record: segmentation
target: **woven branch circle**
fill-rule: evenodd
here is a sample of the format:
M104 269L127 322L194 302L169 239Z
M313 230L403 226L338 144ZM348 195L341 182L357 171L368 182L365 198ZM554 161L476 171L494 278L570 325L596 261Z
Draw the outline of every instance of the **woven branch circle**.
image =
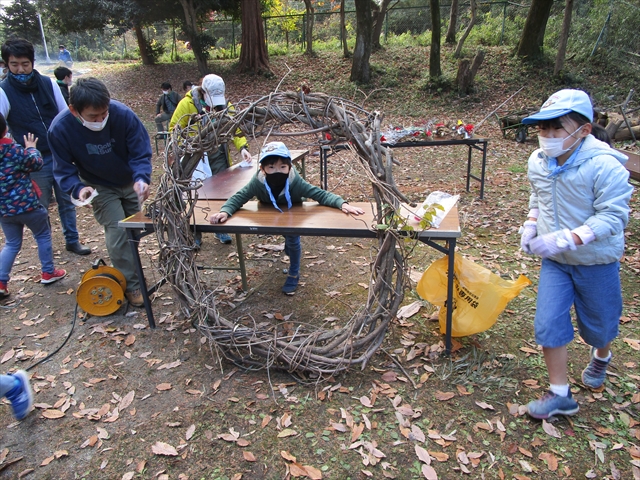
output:
M213 152L222 144L232 139L239 129L248 137L310 137L315 145L347 144L372 185L377 225L392 218L401 201L409 203L396 187L392 174L393 157L390 150L380 144L380 113L367 111L351 101L319 93L278 92L262 97L248 97L237 103L233 110L191 116L185 128L174 128L164 159L165 172L161 179L156 198L150 207L160 250L156 267L176 292L183 310L197 328L224 357L245 368L256 369L282 369L314 382L357 365L364 366L382 343L390 322L395 316L404 297L404 290L408 283L403 245L394 229L377 230L377 255L371 266L370 286L366 303L339 328L326 329L305 323L292 324L288 322L269 324L245 318L237 319L223 317L216 307L215 296L200 279L195 259L197 255L191 224L200 184L191 180L193 172L205 152Z

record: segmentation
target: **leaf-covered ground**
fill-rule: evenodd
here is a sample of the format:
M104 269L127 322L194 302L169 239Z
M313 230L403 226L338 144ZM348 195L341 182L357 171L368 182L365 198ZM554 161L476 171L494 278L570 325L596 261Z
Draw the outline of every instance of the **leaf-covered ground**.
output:
M624 311L605 390L597 394L581 387L580 374L588 359L588 347L578 339L569 347L572 390L582 409L576 416L543 423L529 419L522 407L546 389L546 367L532 334L539 261L520 253L518 229L527 210L526 158L538 142L516 143L511 132L504 139L491 112L521 87L526 87L498 112L534 107L563 85L554 83L545 67L521 67L506 50L489 49L473 96L463 98L429 89L425 73L426 48L400 49L384 51L374 57L375 84L365 89L346 83L351 64L335 55L273 57L274 79L236 75L230 63L215 63L210 67L225 78L231 100L276 89L296 89L303 81L312 89L348 98L385 113L387 125L422 126L428 121L482 123L475 135L490 138L485 199L479 200L477 181L465 192L466 147L396 150L395 181L416 202L435 189L458 194L462 232L458 253L509 279L524 273L534 283L514 299L489 331L457 340L452 358L443 358L436 309L408 290L404 305L418 304L392 323L386 342L363 371L354 370L314 386L277 372L245 372L222 360L183 317L168 285L152 301L159 329L149 330L143 309L122 310L106 318L78 316L69 341L51 360L31 370L36 408L23 422L15 423L7 405L0 405L0 478L104 479L235 479L494 478L499 479L570 478L640 479L640 202L635 191L622 268ZM220 312L229 317L337 325L364 302L375 243L363 239L303 238L302 286L292 298L279 293L285 276L279 237L244 236L251 292L243 295L237 272L206 269L236 262L235 250L206 235L201 253L202 279L218 292ZM107 258L102 233L89 211L77 210L81 239L94 250L90 259L66 253L56 213L52 212L57 265L70 271L66 280L41 287L35 242L27 234L10 281L11 298L0 309L0 371L27 367L64 343L74 319L75 289L94 258ZM76 64L76 75L96 75L106 81L114 97L132 106L151 131L160 82L169 80L178 90L184 79L197 80L195 65ZM345 152L330 158L328 187L348 199L363 201L371 195L366 182ZM587 80L571 85L589 89L605 110L623 101L633 80L619 75L617 90L595 66L575 76ZM419 244L409 260L414 281L441 254ZM150 264L159 249L150 235L139 246L149 283L159 279ZM312 152L307 161L308 179L318 184L318 157ZM444 51L444 70L453 76L456 62ZM161 157L154 157L155 176L162 173ZM251 151L256 154L260 143L252 140Z

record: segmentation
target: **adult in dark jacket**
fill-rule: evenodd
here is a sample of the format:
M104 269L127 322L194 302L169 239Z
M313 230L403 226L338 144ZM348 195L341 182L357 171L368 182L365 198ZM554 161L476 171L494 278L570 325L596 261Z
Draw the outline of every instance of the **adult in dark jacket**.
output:
M170 121L175 110L180 100L180 95L172 90L171 84L165 81L161 86L163 94L159 96L156 106L156 114L155 121L158 132L166 131L164 127L164 123Z
M39 140L39 147L44 163L42 170L33 173L31 177L38 185L42 193L40 201L47 210L53 194L55 192L62 229L66 244L66 249L80 255L87 255L92 251L80 244L76 223L76 211L68 196L64 194L54 179L52 154L47 139L47 131L57 113L68 109L58 86L53 79L41 75L33 68L35 55L33 45L25 39L14 38L6 41L1 48L1 56L10 68L6 79L0 83L0 111L6 119L12 136L18 143L24 146L23 137L32 132Z
M60 113L54 120L49 130L48 139L54 156L54 174L62 189L80 202L90 201L96 220L104 227L106 247L114 267L121 271L127 282L125 294L130 303L135 306L143 306L139 279L135 270L133 253L128 242L125 230L118 227L119 221L138 212L141 204L148 197L152 167L151 163L152 151L149 136L143 124L130 108L119 102L111 99L107 87L98 79L89 77L76 80L70 91L70 104L68 110Z

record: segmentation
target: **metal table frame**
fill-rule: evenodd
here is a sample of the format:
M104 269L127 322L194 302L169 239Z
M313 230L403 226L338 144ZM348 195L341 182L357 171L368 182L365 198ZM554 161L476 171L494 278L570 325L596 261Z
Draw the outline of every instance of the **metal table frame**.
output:
M408 142L399 142L392 144L382 143L382 146L390 148L402 148L431 147L461 145L468 146L467 171L466 190L470 191L470 181L472 178L480 182L480 199L484 198L484 190L488 139L480 138L471 138L469 139L441 140ZM328 178L327 173L328 161L328 157L334 154L334 151L347 149L349 147L344 144L339 144L328 146L322 146L320 154L320 179L321 187L326 190L328 189ZM482 154L481 173L479 178L471 173L473 150L479 150Z
M337 220L346 217L340 210L322 206L308 201L292 209L302 209L308 224L301 226L296 226L269 209L269 213L260 212L259 202L248 202L243 209L239 210L226 223L213 225L198 221L195 226L198 231L212 233L223 231L236 234L237 239L243 234L289 235L359 238L377 238L378 232L365 223L373 218L373 213L368 217L353 217L353 223L350 228L336 227L337 222L326 221L332 216ZM457 240L461 235L457 210L455 206L444 219L440 229L435 229L419 232L416 236L419 241L443 253L448 255L447 306L453 305L454 273L454 259ZM150 328L156 328L150 297L165 281L147 288L138 248L139 239L154 232L153 220L139 213L119 222L119 226L126 229L141 284L141 290ZM452 351L451 330L453 309L447 307L445 341L445 350L447 354ZM222 206L222 201L203 201L203 211L211 211L211 205ZM351 203L355 206L371 211L371 203ZM315 214L318 220L313 224ZM445 242L444 246L437 242ZM240 243L238 251L242 251Z

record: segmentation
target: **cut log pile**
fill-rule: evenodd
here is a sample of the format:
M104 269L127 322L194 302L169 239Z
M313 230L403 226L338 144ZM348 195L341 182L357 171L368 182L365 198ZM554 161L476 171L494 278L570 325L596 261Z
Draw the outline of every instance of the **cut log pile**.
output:
M621 113L611 112L607 114L608 120L605 128L610 137L614 141L632 140L633 138L629 128L629 124L636 140L640 139L640 117L637 112L631 114L625 113L628 125Z

